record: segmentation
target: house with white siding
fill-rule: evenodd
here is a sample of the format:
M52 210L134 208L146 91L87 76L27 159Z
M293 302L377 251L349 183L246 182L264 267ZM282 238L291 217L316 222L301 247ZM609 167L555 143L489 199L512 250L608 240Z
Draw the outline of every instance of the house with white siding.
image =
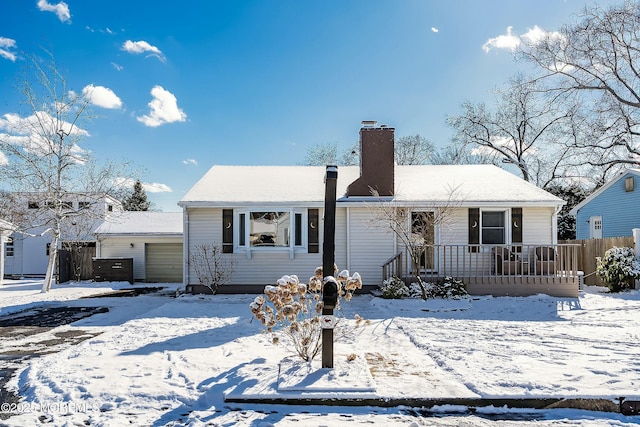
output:
M123 210L120 201L109 195L102 193L67 193L63 200L53 201L47 192L15 192L10 195L13 212L16 217L14 231L5 243L4 260L4 274L11 277L44 277L48 264L51 239L51 234L47 232L53 226L54 206L57 203L61 204L65 215L59 244L61 248L68 248L80 245L92 252L96 246L92 232L98 224L111 215L116 215Z
M3 285L5 260L6 246L9 239L14 230L15 226L6 220L0 219L0 285Z
M183 279L183 216L181 212L167 212L131 211L112 216L103 221L96 229L94 233L97 241L96 258L131 258L133 262L133 277L134 281L173 283L180 283Z
M640 228L640 209L636 208L640 206L640 169L627 169L588 196L571 210L570 214L576 217L576 239L597 239L602 238L632 236L634 228Z
M557 244L557 215L565 201L493 165L441 165L403 166L394 164L394 129L364 121L360 133L361 162L359 166L338 167L336 213L335 262L339 268L361 273L365 288L376 288L391 274L408 279L414 272L401 239L381 218L380 213L389 208L405 210L409 229L420 218L432 218L421 245L424 249L419 274L428 280L439 280L448 275L464 280L471 294L526 295L545 293L561 296L578 296L577 253L572 247ZM295 274L305 280L322 264L325 167L305 166L213 166L186 194L178 204L183 208L184 260L199 245L211 242L222 247L224 256L234 259L235 267L231 281L220 292L262 292L265 285L272 284L284 274ZM203 291L191 266L184 264L184 282L192 292Z

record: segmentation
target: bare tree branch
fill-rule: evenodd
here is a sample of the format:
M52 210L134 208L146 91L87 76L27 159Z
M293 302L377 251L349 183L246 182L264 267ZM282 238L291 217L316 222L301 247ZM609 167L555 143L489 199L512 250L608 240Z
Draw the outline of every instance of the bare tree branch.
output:
M97 210L84 208L72 209L68 202L71 197L81 195L86 207L103 199L117 186L117 177L129 175L129 164L108 161L100 163L93 159L89 151L79 145L90 133L83 127L91 115L88 110L89 100L68 89L65 80L52 55L47 62L33 57L20 86L29 114L24 116L14 113L6 114L0 118L0 149L9 162L0 168L0 180L15 196L15 200L22 202L13 204L11 217L16 219L22 233L42 227L47 227L51 236L49 259L43 290L49 291L54 276L58 250L62 240L81 240L90 234L91 226L79 227L100 215ZM39 209L27 209L27 201L31 197L38 205Z

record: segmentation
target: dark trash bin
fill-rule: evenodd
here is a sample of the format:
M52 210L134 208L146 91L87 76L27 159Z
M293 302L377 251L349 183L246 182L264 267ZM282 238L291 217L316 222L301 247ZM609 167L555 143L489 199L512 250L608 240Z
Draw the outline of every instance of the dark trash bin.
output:
M133 274L133 258L94 258L93 261L94 279L96 282L111 281L127 281L132 284L134 283Z

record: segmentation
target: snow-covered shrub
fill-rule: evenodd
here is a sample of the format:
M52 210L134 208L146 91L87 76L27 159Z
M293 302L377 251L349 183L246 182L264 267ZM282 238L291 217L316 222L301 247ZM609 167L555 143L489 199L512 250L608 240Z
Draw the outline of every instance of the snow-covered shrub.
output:
M422 287L419 283L412 283L407 287L408 291L408 297L411 298L416 298L424 299L423 288L425 284L423 281ZM428 299L428 294L427 297Z
M613 292L618 292L632 287L633 280L640 278L640 263L636 257L633 248L629 247L613 247L606 251L604 257L596 257L597 263L596 273L599 278L608 285L609 289Z
M380 290L383 298L388 299L400 299L409 296L409 290L406 284L401 279L396 276L392 276L391 278L384 280L382 285L380 286Z
M467 296L466 285L461 281L450 277L446 277L443 282L429 283L431 282L422 282L428 299L434 298L457 299ZM390 299L413 298L423 298L423 290L419 283L413 283L406 285L402 280L394 276L385 280L380 288L383 298Z
M435 283L426 283L426 289L428 298L458 299L462 298L467 296L466 285L460 280L450 277L445 277L444 281Z
M282 343L287 346L291 346L292 351L304 360L310 362L321 351L321 340L322 330L320 322L323 306L321 297L323 277L322 267L317 267L308 284L300 283L296 275L284 276L278 280L275 286L265 286L264 295L257 296L250 306L253 316L262 323L268 333L273 333L273 344ZM350 301L355 291L362 288L362 281L360 275L356 272L351 276L347 270L343 270L336 278L339 288L339 295L337 305L334 310L340 310L341 300ZM334 274L338 272L336 267Z

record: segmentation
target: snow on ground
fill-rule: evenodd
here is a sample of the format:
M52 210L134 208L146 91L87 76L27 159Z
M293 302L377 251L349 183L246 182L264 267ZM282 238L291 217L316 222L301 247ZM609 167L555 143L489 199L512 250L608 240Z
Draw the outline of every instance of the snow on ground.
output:
M130 298L74 299L78 296L131 286L127 284L100 284L56 285L48 295L39 293L41 282L9 281L0 290L0 315L40 304L110 306L110 311L63 326L101 334L56 353L34 358L7 384L22 396L21 413L4 421L9 426L35 425L43 421L56 425L83 425L102 426L127 425L174 426L235 425L257 426L360 425L454 425L619 426L640 424L640 417L570 409L539 410L481 407L471 414L466 407L437 407L427 411L404 407L301 406L225 402L224 397L275 396L293 392L278 391L278 364L290 355L284 347L272 345L258 322L252 319L248 306L255 295L180 296L146 295ZM579 299L555 298L542 295L526 298L476 297L458 301L383 300L369 295L358 296L344 306L345 318L335 346L336 366L348 366L347 355L354 353L370 370L375 396L382 398L500 397L507 398L548 397L640 398L640 362L637 349L640 331L640 293L636 291L612 296L590 287ZM356 313L369 320L369 324L357 326L353 318ZM348 395L351 384L335 396Z

